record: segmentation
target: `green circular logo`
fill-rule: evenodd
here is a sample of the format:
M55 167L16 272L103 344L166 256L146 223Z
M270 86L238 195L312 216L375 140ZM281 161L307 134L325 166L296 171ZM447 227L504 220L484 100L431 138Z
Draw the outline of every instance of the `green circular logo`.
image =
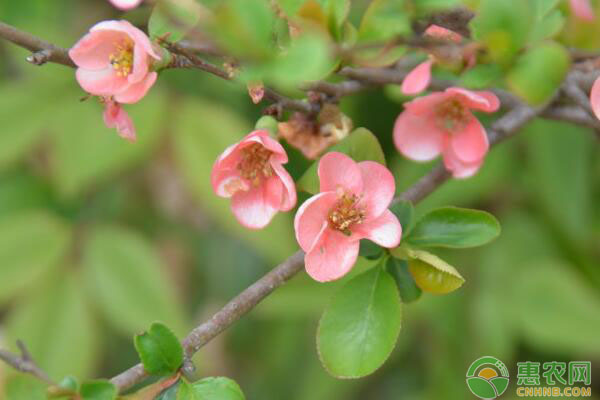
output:
M509 379L509 373L504 363L495 357L485 356L474 361L470 366L466 375L466 383L472 393L476 396L482 399L495 399L504 393L508 387Z

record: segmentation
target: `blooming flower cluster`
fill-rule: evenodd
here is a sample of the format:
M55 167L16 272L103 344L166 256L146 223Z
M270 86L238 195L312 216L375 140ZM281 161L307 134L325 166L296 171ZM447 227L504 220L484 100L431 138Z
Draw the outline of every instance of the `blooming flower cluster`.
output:
M84 90L93 95L100 96L106 107L104 118L107 126L116 128L121 136L131 140L136 139L135 130L126 112L120 107L120 103L133 104L143 98L155 82L157 78L157 72L151 69L153 62L160 60L160 56L145 33L140 30L127 21L103 21L93 26L88 33L70 49L69 55L77 66L76 79Z

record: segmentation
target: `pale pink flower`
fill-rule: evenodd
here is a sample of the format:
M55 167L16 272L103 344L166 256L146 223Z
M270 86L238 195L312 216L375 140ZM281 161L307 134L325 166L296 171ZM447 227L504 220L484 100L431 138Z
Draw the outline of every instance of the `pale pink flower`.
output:
M592 109L595 115L599 120L600 118L600 78L596 79L592 87L590 94L590 101Z
M349 157L339 152L331 152L324 155L319 162L318 171L320 182L320 193L310 198L300 206L294 220L294 224L297 241L305 253L305 267L307 272L313 279L323 282L340 278L350 271L358 256L360 239L366 238L384 247L390 248L398 246L400 242L402 229L397 218L388 208L394 196L395 184L392 174L385 166L372 161L356 162Z
M421 92L427 88L431 80L431 69L436 60L435 55L429 54L428 59L415 67L412 71L409 72L403 81L401 87L402 92L407 95L414 95ZM462 39L461 35L448 29L435 25L431 25L425 30L424 35L439 40L446 40L456 43L460 43Z
M69 52L70 57L78 67L76 77L82 88L91 94L106 97L113 97L117 103L134 103L140 100L155 82L157 78L157 72L150 70L153 59L160 60L159 56L153 48L152 44L146 34L126 21L104 21L93 26L90 30Z
M132 142L136 140L136 133L134 125L131 119L124 109L120 105L109 98L104 98L103 101L105 108L103 114L103 118L105 123L108 128L115 128L121 137Z
M488 139L484 128L470 110L476 110L486 112L494 112L499 108L500 102L496 95L488 91L470 91L465 89L452 87L442 92L437 92L416 99L405 104L405 110L400 114L395 123L393 135L396 147L405 156L416 161L429 161L442 154L446 168L457 178L465 178L473 175L480 167L488 150Z
M588 21L595 21L595 16L594 11L591 5L590 0L569 0L571 9L574 15L583 20Z
M260 229L267 225L278 211L289 211L296 205L296 191L294 181L282 165L288 162L287 154L279 142L270 137L266 130L257 130L252 132L239 142L226 149L216 161L213 167L211 175L211 181L214 191L218 196L231 199L231 207L232 211L240 223L246 227L253 229Z
M114 6L122 10L127 10L132 9L138 6L143 0L109 0Z

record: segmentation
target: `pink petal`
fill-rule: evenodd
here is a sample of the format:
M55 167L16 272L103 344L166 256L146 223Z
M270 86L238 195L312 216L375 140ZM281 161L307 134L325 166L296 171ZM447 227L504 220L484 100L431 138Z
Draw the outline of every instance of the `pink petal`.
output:
M409 102L404 103L405 111L410 110L412 114L418 115L422 115L427 118L431 118L433 114L434 109L441 103L442 103L452 96L447 93L443 92L436 92L431 94L424 96L419 97Z
M500 107L500 102L497 96L493 92L487 91L472 91L457 87L447 88L446 92L452 95L457 95L461 100L463 104L469 108L486 112L494 112Z
M215 166L211 172L211 182L214 192L219 196L225 198L230 198L238 191L245 191L249 190L250 186L246 180L240 177L238 169L228 169Z
M133 84L138 82L142 80L148 74L149 68L148 54L143 50L142 46L136 43L134 46L134 50L133 54L134 58L133 63L133 67L130 74L127 77L129 83Z
M127 140L132 141L136 141L136 131L133 122L124 109L114 102L107 102L103 116L105 124L110 128L116 128L120 136Z
M433 159L441 153L443 146L445 133L436 126L434 122L434 115L417 115L410 109L406 109L397 118L394 126L393 137L396 148L406 157L416 161L428 161Z
M324 232L316 246L309 252L305 255L305 267L308 274L314 279L320 282L332 281L340 278L347 274L355 264L359 250L359 241L352 241L342 233L334 230L329 229Z
M474 116L464 130L450 135L450 145L455 155L463 162L468 163L472 163L480 160L484 157L488 150L489 146L487 135L484 128L478 120Z
M588 21L594 21L595 19L594 11L591 5L589 0L570 0L570 6L574 14L579 18Z
M116 7L123 10L128 10L136 7L143 1L141 0L110 0L111 3Z
M367 218L375 218L381 215L387 209L393 198L395 191L395 182L392 173L384 166L376 162L370 161L358 162L358 166L361 172L363 184L363 197L361 201L367 208Z
M143 31L132 25L129 21L123 20L115 21L117 20L111 20L109 21L102 21L93 26L90 30L92 32L98 30L112 30L126 33L138 45L142 46L145 52L158 60L160 57L155 51L149 38Z
M261 229L268 225L279 209L272 202L274 196L268 196L267 185L265 184L258 186L253 186L247 191L238 191L231 197L231 208L238 221L244 226L251 229Z
M354 226L353 231L359 236L370 240L383 247L389 248L393 248L398 246L401 240L402 228L396 216L390 211L386 209L379 217L363 223Z
M299 208L295 216L294 222L294 226L296 238L301 248L307 252L312 249L324 227L328 226L328 217L329 213L339 198L335 192L322 192L306 200Z
M109 58L116 50L116 43L119 43L126 35L121 32L101 30L89 33L79 40L69 51L69 56L78 67L82 67L89 70L98 70L107 68L110 62Z
M600 118L600 78L596 79L592 87L590 94L590 101L592 109L595 115L599 120Z
M243 144L247 144L258 143L263 145L267 149L273 153L272 158L278 162L284 164L288 162L288 157L286 151L278 141L272 138L266 130L256 130L247 135L240 143Z
M473 176L479 169L483 163L484 158L478 160L471 163L466 163L461 160L457 156L453 151L451 146L449 146L444 150L443 158L444 164L449 171L451 171L454 178L461 179L467 178Z
M86 91L92 94L100 96L110 96L116 92L122 90L128 86L126 79L116 75L113 68L110 66L102 70L90 70L79 68L76 71L76 78L81 87Z
M296 204L297 200L297 196L295 184L292 178L282 165L276 162L271 161L271 165L275 173L281 181L283 185L284 189L283 195L283 199L280 210L283 211L288 211L292 209Z
M138 83L129 85L125 90L119 92L114 95L115 100L120 103L130 104L135 103L145 96L147 92L152 86L155 82L158 76L157 72L152 72L148 74L143 80Z
M320 192L336 191L341 188L352 193L357 194L362 193L363 185L361 172L356 162L346 155L339 152L329 152L322 157L318 166L318 174L320 181Z
M431 60L427 60L416 67L405 77L402 83L401 89L404 94L409 95L414 95L419 93L426 89L430 82L431 78L431 72L432 62Z
M433 24L426 29L425 34L426 35L436 39L445 40L449 40L458 43L462 40L462 36L455 32L446 28Z

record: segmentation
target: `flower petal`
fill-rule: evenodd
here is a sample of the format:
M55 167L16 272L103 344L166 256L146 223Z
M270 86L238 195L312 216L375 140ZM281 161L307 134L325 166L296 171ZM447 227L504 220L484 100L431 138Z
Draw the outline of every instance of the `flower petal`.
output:
M458 43L462 40L462 36L458 33L443 27L433 24L426 29L424 33L425 35L436 39L454 41L452 42Z
M586 21L595 21L595 16L592 6L591 8L590 0L570 0L570 6L572 10L573 14L574 14L579 18Z
M134 84L142 80L148 74L149 68L148 54L144 51L142 46L136 43L133 50L133 64L131 72L127 77L129 83Z
M450 145L455 155L463 162L468 163L472 163L480 160L484 157L488 150L489 144L486 132L484 128L478 120L473 116L471 120L463 130L450 135Z
M375 218L381 215L388 207L393 198L395 191L395 182L392 173L384 166L376 162L370 161L366 161L358 163L362 176L363 186L363 196L361 203L365 205L367 210L367 218Z
M312 249L324 226L326 227L328 223L328 214L339 198L335 192L322 192L306 200L299 208L295 216L294 222L294 226L296 238L300 246L303 250L308 252Z
M292 178L282 165L277 162L271 161L271 165L278 178L280 179L283 185L284 189L283 195L283 199L280 210L283 211L288 211L292 209L296 204L297 200L297 196L295 184Z
M590 101L592 109L595 115L599 120L600 118L600 78L596 79L592 87L590 94Z
M110 0L111 3L116 7L122 10L128 10L136 7L143 1L141 0Z
M145 33L133 25L129 21L123 20L110 20L100 22L90 28L90 32L101 30L111 30L123 32L129 35L132 40L138 45L142 46L144 51L159 61L160 57L153 48L149 38Z
M457 96L461 99L462 103L469 108L485 112L494 112L500 107L500 102L497 96L493 92L487 91L472 91L457 87L447 88L446 93Z
M404 79L402 83L401 89L403 94L410 95L414 95L419 93L425 90L429 84L431 79L431 72L432 62L431 60L427 60L414 68Z
M320 181L320 192L337 191L340 187L355 194L362 194L363 183L360 170L356 162L346 155L339 152L329 152L322 157L318 166L318 174Z
M379 217L353 227L353 231L359 236L370 240L383 247L390 248L398 246L401 240L402 228L396 216L391 211L386 209Z
M394 126L393 135L394 143L397 149L406 157L416 161L428 161L433 159L441 153L443 146L445 133L436 126L434 122L434 115L417 115L410 109L406 109L397 118Z
M133 122L125 110L116 103L109 101L107 101L103 116L105 124L110 128L116 128L120 136L127 140L132 141L136 141L136 131Z
M484 158L470 163L466 163L459 159L452 149L452 146L447 146L444 152L443 157L444 164L447 170L451 172L454 178L461 179L467 178L473 176L479 169L483 163Z
M125 90L121 91L114 95L115 100L120 103L130 104L135 103L145 96L149 89L152 87L156 80L158 75L157 72L151 72L141 81L135 84L130 84Z
M258 186L251 186L248 191L239 190L231 197L231 207L232 211L240 223L244 226L251 229L261 229L268 225L274 216L280 210L273 203L273 197L268 196L267 190L270 185L265 184Z
M263 145L267 149L273 153L272 157L279 163L284 164L288 162L288 157L286 152L282 145L276 140L272 138L266 130L257 130L252 132L242 139L241 144L247 144L258 143Z
M211 182L214 192L219 196L225 198L229 198L239 191L245 191L249 190L250 186L247 181L240 177L238 169L232 169L213 167L211 174Z
M359 250L359 241L352 241L342 233L328 228L321 236L319 241L312 250L307 253L305 257L305 267L308 274L314 279L320 282L332 281L340 278L347 274L355 264Z
M101 70L91 70L80 68L76 69L76 78L81 87L86 91L94 95L103 96L110 96L114 93L122 90L128 86L127 80L124 78L116 75L112 67L108 67Z
M100 70L108 67L110 62L109 56L116 52L116 43L119 43L126 36L123 32L102 30L88 33L75 44L69 51L69 56L77 66L90 70Z

